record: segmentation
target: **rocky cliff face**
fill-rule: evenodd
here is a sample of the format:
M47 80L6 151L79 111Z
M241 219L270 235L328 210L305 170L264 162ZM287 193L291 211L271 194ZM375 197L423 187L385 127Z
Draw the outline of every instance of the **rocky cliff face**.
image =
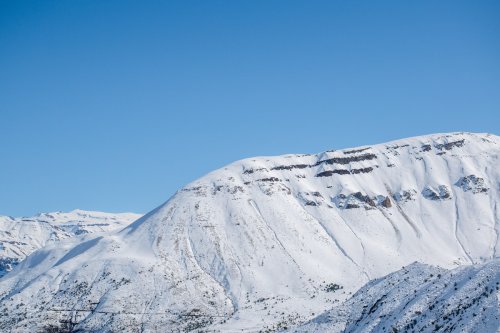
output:
M88 237L82 242L65 242L36 251L0 282L0 329L25 328L33 330L62 326L85 330L140 331L190 330L259 331L274 330L306 321L342 302L369 280L383 276L415 261L447 267L480 262L497 256L499 245L499 174L500 138L492 135L463 133L424 136L366 147L314 154L259 157L239 161L213 172L181 189L164 204L121 231L96 238Z

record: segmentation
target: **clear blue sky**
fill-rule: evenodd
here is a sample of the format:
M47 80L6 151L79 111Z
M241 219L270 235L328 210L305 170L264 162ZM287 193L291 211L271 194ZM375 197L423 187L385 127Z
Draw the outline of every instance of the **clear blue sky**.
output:
M383 142L392 139L436 132L461 131L500 133L500 1L494 1L164 1L45 1L0 1L0 214L20 216L45 211L81 209L146 212L163 202L182 185L232 161L251 156L309 152Z

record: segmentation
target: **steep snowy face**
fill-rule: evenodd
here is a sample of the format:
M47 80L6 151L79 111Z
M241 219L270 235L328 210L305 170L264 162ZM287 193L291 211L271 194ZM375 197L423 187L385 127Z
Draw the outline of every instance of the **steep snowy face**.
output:
M46 245L47 243L71 237L80 236L91 233L110 231L125 227L137 219L142 215L130 213L114 214L79 210L75 210L70 212L64 212L42 213L32 217L27 217L15 218L7 216L0 216L0 278L4 275L27 256L36 250Z
M417 263L413 264L387 276L369 283L361 289L349 300L292 331L298 332L358 333L383 332L391 333L396 332L473 332L496 333L500 328L500 259L494 259L484 264L470 265L448 270Z
M35 330L63 324L86 330L150 331L212 329L228 331L277 329L307 320L339 303L368 281L397 270L415 261L448 267L479 262L497 256L499 244L499 173L500 137L483 134L456 133L418 137L379 145L327 152L315 155L288 155L276 157L261 157L239 161L213 172L181 189L167 202L120 232L79 243L67 242L42 249L31 256L0 282L0 312L8 314L0 319L0 328L25 327Z

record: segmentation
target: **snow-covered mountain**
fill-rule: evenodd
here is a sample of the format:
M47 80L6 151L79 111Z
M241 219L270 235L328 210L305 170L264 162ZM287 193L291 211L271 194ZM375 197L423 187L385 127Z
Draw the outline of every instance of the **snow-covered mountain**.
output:
M47 243L90 233L102 232L109 231L124 227L142 216L138 214L128 213L115 214L80 210L75 210L70 212L64 212L42 213L32 217L25 217L17 218L6 216L0 216L0 278L4 275L27 256L36 250L46 245Z
M415 263L383 278L372 281L356 293L351 299L294 330L296 332L360 333L385 332L389 333L400 332L459 332L464 333L471 332L494 333L500 329L500 259L493 259L484 264L467 265L450 270Z
M415 261L448 268L463 264L478 263L498 256L499 238L500 137L486 134L455 133L425 136L358 148L310 154L252 158L236 162L203 177L181 189L164 204L122 230L79 242L71 240L49 245L31 255L0 281L0 330L14 329L32 331L62 326L90 331L152 332L209 330L230 332L275 330L304 322L342 302L367 282L398 270Z

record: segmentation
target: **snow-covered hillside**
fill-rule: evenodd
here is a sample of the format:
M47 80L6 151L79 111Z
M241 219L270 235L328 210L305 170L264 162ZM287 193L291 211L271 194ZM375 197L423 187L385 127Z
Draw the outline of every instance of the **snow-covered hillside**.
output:
M85 234L92 233L109 231L124 227L139 218L140 214L126 213L116 214L77 210L69 212L64 212L42 213L32 217L25 217L17 218L6 216L0 216L0 278L4 275L27 256L47 243L76 236L81 236Z
M0 330L23 329L30 331L63 325L88 331L104 330L131 332L144 331L209 330L230 332L276 330L306 321L342 302L371 279L378 278L416 261L448 268L463 264L478 263L497 256L499 249L499 225L500 137L484 134L456 133L425 136L376 145L321 153L252 158L236 162L209 174L181 189L165 203L121 231L79 242L60 242L36 251L0 282Z
M500 259L493 259L486 263L464 266L450 270L415 263L383 278L372 281L356 293L351 299L294 330L296 332L360 333L429 332L466 332L496 333L500 328Z

